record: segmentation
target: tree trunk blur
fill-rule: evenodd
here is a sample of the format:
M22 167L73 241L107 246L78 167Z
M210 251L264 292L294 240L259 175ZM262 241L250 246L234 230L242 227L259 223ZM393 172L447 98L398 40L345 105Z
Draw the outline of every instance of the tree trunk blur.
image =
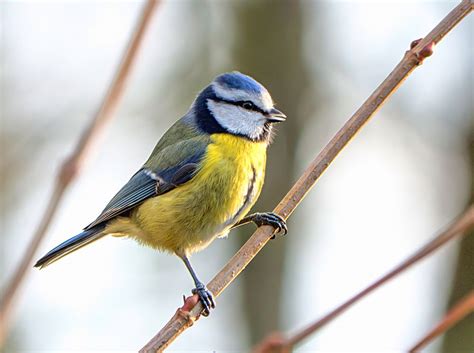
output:
M285 194L294 181L294 160L296 145L303 121L303 117L301 103L305 95L310 94L307 79L307 73L303 59L302 14L299 1L246 1L233 4L237 36L233 54L235 69L252 76L266 86L280 109L288 116L287 121L278 126L275 141L270 147L265 186L259 201L253 210L260 211L271 211ZM280 320L280 309L283 296L291 296L291 288L286 288L282 280L285 253L286 239L277 237L256 257L243 276L245 292L244 305L246 309L250 339L253 344L270 331L278 328ZM297 236L291 232L291 223L288 237ZM244 229L245 235L251 231Z

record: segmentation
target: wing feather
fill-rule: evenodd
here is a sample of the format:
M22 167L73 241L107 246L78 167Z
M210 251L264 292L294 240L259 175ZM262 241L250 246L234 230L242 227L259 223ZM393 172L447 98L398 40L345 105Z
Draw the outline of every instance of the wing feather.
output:
M142 169L137 172L121 190L115 195L102 212L97 219L86 227L85 231L103 222L111 219L130 210L131 209L148 198L156 196L156 191L157 181L148 176L145 170Z
M88 230L97 225L107 221L113 218L126 213L149 198L163 194L191 180L199 168L199 163L205 152L208 142L207 138L198 137L189 139L164 147L160 152L152 154L153 158L148 161L122 188L111 200L96 220L83 229Z

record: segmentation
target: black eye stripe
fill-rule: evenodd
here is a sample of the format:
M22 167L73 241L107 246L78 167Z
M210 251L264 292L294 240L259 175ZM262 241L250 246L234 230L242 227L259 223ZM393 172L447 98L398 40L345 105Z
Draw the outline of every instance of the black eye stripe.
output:
M215 99L217 101L226 103L238 106L248 110L256 111L265 115L268 114L263 110L250 101L233 101L225 99L218 97L219 98ZM249 105L248 107L244 107L244 105Z

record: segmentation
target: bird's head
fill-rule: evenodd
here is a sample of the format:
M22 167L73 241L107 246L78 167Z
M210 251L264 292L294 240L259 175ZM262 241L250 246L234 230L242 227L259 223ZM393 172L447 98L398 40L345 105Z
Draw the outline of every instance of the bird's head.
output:
M269 141L271 137L271 124L284 121L286 117L283 113L275 108L272 98L265 87L252 78L239 72L234 72L218 75L212 83L199 94L193 106L198 126L206 132L211 133L224 132L244 137L254 141Z

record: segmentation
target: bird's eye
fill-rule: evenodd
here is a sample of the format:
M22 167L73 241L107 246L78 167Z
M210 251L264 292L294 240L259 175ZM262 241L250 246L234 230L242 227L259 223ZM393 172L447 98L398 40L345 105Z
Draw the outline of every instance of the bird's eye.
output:
M247 101L242 103L242 107L245 109L250 110L254 109L255 106L254 105L252 102Z

